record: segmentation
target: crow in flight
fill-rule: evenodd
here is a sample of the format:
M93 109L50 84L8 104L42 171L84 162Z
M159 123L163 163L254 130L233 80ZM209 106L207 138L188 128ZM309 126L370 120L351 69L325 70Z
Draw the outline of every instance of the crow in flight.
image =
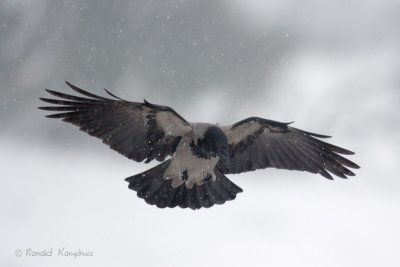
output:
M305 171L318 174L332 180L332 174L342 178L356 175L347 168L359 168L359 166L338 154L352 155L353 152L320 140L329 136L312 133L289 126L289 124L256 117L251 117L228 126L221 126L205 123L192 123L187 121L170 107L150 103L146 100L142 103L126 101L105 90L113 99L106 98L87 92L67 82L65 83L81 96L76 96L46 89L48 93L59 99L39 98L43 101L54 105L39 108L44 110L57 112L46 117L53 118L60 118L64 121L75 125L88 134L99 138L112 149L135 161L148 163L154 159L162 163L142 173L126 178L130 189L137 191L138 197L143 198L147 203L161 208L174 207L197 209L224 203L228 200L233 200L242 189L229 180L225 175L233 174L271 167L282 169Z

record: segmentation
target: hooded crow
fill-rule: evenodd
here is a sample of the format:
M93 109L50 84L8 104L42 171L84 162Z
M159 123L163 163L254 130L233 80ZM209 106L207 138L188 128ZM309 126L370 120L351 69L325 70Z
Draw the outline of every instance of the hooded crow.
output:
M221 126L205 123L192 123L187 121L170 107L150 103L146 100L142 103L126 101L105 90L112 98L106 98L87 92L67 82L65 83L81 96L67 94L47 89L46 91L57 98L39 98L43 101L54 105L39 108L44 110L57 112L45 117L58 118L77 126L88 134L99 138L112 149L135 161L148 163L154 159L162 163L148 170L125 179L129 184L129 188L133 190L149 204L162 208L175 207L198 209L224 203L228 200L232 200L243 190L224 176L271 167L282 169L305 171L321 175L332 180L332 174L341 178L355 175L349 168L358 169L357 165L339 154L352 155L353 152L320 140L329 136L312 133L289 126L289 124L256 117L251 117L228 126Z

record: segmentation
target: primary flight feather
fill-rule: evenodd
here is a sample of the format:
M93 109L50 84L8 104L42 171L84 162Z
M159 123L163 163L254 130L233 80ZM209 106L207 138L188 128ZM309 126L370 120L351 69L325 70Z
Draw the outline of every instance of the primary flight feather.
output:
M126 101L105 90L113 98L107 98L95 95L66 82L68 86L81 96L77 96L46 89L47 92L58 98L39 98L43 101L54 105L39 108L45 110L58 112L47 116L51 118L58 118L75 125L90 135L100 138L114 150L135 161L148 163L154 159L162 163L142 173L126 178L130 189L137 191L137 195L148 203L161 208L174 207L197 209L224 203L228 200L233 200L242 189L229 180L225 175L250 171L270 167L311 172L332 180L332 174L342 178L355 175L349 168L358 169L358 165L340 155L350 155L355 153L345 149L325 142L319 139L330 137L305 131L289 126L289 124L256 117L250 117L229 126L221 126L205 123L192 123L187 121L170 107L152 104L146 101L142 103ZM167 156L172 157L165 161Z

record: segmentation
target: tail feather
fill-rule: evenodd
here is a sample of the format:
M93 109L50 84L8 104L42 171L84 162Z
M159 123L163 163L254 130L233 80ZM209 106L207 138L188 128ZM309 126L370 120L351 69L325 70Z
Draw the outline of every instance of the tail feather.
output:
M199 209L202 207L208 208L216 204L222 204L229 200L235 199L237 193L242 192L242 189L237 186L226 177L217 169L215 170L216 180L208 179L201 185L195 184L191 189L187 188L185 184L182 184L176 188L172 187L172 180L164 180L163 175L170 163L170 159L142 173L124 179L129 183L129 188L137 192L138 197L143 198L149 205L155 205L160 208L164 208L166 207L173 208L178 206L182 208Z

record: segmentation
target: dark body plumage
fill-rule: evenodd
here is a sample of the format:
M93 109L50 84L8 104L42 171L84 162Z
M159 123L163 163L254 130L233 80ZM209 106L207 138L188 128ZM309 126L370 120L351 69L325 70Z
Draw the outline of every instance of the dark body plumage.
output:
M328 136L303 131L283 123L256 117L251 117L229 126L220 126L204 123L189 123L170 107L151 104L145 100L143 103L129 102L119 98L107 91L114 99L106 98L92 94L68 83L71 88L82 96L71 95L46 89L47 92L60 99L39 98L43 101L54 105L39 108L57 113L46 116L52 118L59 118L75 125L90 135L100 138L114 150L135 161L148 163L154 159L162 163L142 173L126 178L130 189L137 191L137 195L148 203L160 207L178 207L195 209L213 206L235 198L243 190L230 181L225 175L270 167L311 172L320 174L326 178L333 179L331 174L344 178L355 174L348 169L360 167L339 154L351 155L353 152L320 140ZM165 160L168 155L170 159Z

